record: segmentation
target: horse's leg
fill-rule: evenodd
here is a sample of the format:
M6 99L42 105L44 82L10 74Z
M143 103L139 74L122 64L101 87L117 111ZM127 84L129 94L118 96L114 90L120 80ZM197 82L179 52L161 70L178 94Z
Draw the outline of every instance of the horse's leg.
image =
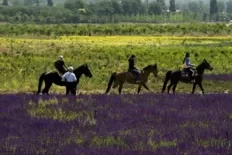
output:
M192 93L193 95L196 87L196 83L194 83L192 89Z
M69 93L69 88L66 83L66 93L64 94L68 95Z
M123 83L120 83L119 86L118 91L120 95L123 87Z
M48 93L51 86L52 86L52 82L45 81L45 87L42 92L43 94L47 93L45 94L50 94Z
M173 85L172 81L168 86L168 95L170 91L170 89Z
M172 90L173 92L174 95L175 93L175 91L177 84L176 82L173 86Z
M149 90L149 89L147 85L145 84L147 83L142 83L142 86L147 89L148 92Z
M42 94L45 94L47 89L47 83L45 81L45 85L43 91L42 89Z
M141 84L139 84L137 92L139 94L141 90Z
M199 85L199 86L202 91L202 94L204 94L204 90L201 82L197 84Z

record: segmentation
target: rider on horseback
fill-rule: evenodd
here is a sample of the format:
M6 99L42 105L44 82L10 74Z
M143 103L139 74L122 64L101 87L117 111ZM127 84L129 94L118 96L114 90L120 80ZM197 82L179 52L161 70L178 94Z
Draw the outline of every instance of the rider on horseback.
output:
M62 55L61 55L57 58L59 59L55 61L54 65L56 69L57 69L60 76L62 77L63 74L67 71L67 67L64 62L64 60Z
M140 83L140 72L141 74L140 70L135 67L135 62L136 56L135 55L131 55L129 59L128 58L129 66L128 72L129 72L133 73L136 77L136 83Z
M187 72L189 75L189 81L192 83L196 82L195 81L193 78L195 72L193 68L191 67L194 67L194 64L191 64L189 57L190 57L190 53L187 52L183 61L184 67L184 71L188 71Z

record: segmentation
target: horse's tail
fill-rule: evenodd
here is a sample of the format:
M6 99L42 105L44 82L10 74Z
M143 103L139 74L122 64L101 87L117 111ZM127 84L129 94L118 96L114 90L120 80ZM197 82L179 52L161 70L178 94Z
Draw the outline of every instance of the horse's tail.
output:
M112 73L110 80L108 84L108 86L105 92L106 95L108 92L109 92L114 81L115 80L116 72Z
M166 74L165 79L162 90L162 93L165 91L166 87L167 84L170 79L170 74L171 76L172 71L168 71Z
M41 91L42 84L44 79L44 77L46 73L47 72L45 72L41 74L39 79L38 88L37 94L39 94Z

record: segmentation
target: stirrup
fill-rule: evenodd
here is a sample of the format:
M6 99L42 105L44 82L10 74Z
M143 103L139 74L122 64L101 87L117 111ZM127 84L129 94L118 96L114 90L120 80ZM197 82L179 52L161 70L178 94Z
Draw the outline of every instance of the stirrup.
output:
M191 83L195 83L195 79L194 79L189 82Z

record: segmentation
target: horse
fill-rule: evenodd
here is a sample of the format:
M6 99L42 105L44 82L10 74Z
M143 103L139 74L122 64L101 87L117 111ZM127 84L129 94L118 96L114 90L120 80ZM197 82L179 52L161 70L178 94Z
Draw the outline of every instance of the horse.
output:
M166 75L162 90L162 94L165 91L167 83L168 83L170 79L170 83L171 82L168 86L168 94L171 88L172 86L173 94L175 94L175 90L177 85L179 81L186 83L189 83L190 81L182 76L182 72L184 71L179 70L174 72L170 71L167 72ZM193 95L197 84L199 86L202 92L202 94L204 94L204 90L202 85L204 70L207 69L211 71L213 70L213 67L204 59L202 63L196 67L196 71L195 71L197 75L193 75L195 76L193 77L195 81L193 84L192 91L192 93Z
M45 86L43 90L42 89L42 94L48 94L49 90L53 83L60 86L65 86L65 83L62 79L57 71L52 71L54 72L45 72L41 74L39 78L38 89L37 94L40 94L43 81L45 82ZM86 77L92 78L93 75L92 74L87 64L84 64L74 69L73 72L76 76L77 80L75 84L78 85L79 81L80 78L83 73Z
M118 92L120 95L123 87L123 84L127 82L127 83L132 84L136 84L140 85L138 87L137 93L139 94L141 90L141 85L149 91L149 89L146 84L147 80L148 82L148 76L150 75L151 71L156 78L158 76L158 72L157 65L155 64L153 65L149 65L141 70L141 76L140 74L141 79L140 83L136 83L136 80L133 74L134 73L128 72L122 72L118 73L116 72L112 73L110 79L108 83L108 86L105 92L106 95L110 90L112 86L113 82L114 83L113 88L115 88L119 86L118 91Z

